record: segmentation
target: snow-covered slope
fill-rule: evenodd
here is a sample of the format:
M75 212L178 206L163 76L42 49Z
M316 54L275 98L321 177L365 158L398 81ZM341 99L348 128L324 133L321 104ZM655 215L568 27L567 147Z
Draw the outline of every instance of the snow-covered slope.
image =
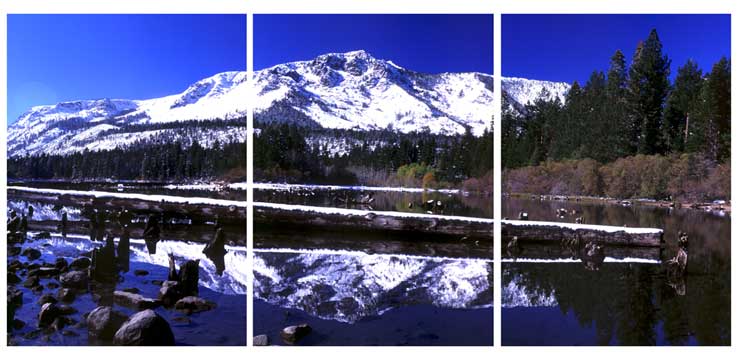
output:
M364 50L343 53L332 53L319 56L312 60L282 64L256 72L254 84L256 97L253 106L256 121L286 121L329 128L358 129L392 129L403 132L428 131L437 134L462 134L468 129L478 136L492 124L493 79L491 75L480 73L455 73L425 74L401 67L388 60L376 59ZM243 141L247 137L244 128L236 126L216 128L203 127L201 131L182 133L171 123L217 119L228 120L245 117L247 112L249 85L246 72L224 72L196 82L181 93L160 98L140 100L105 99L76 101L33 107L8 128L8 156L65 154L91 150L102 150L128 146L137 142L178 140L186 143L195 139L207 147L214 142ZM502 78L503 95L513 109L519 111L547 90L550 96L564 100L569 84L516 78Z
M525 105L532 103L539 98L543 96L546 100L552 100L558 98L563 104L565 101L565 97L570 88L570 84L563 82L556 82L510 77L503 77L501 80L502 93L503 97L506 101L508 108L507 110L520 113L524 110Z
M223 119L227 120L245 117L247 109L247 72L224 72L196 82L180 94L146 100L129 100L107 99L74 101L44 106L34 106L8 128L8 156L34 155L43 153L62 154L82 151L86 148L90 150L104 150L161 137L165 132L169 136L183 136L174 129L164 129L147 130L141 126L134 131L125 131L124 126L137 125L162 125L166 123L181 121ZM245 138L245 132L234 128L204 129L197 135L199 141L207 145L217 139L221 141Z
M492 103L493 76L480 73L452 73L430 74L419 73L399 66L388 60L377 59L362 50L343 53L324 54L312 60L282 64L256 72L255 83L257 98L253 108L256 121L298 121L305 124L331 128L374 130L390 128L401 132L428 131L438 134L463 134L468 127L477 136L490 126L493 114Z

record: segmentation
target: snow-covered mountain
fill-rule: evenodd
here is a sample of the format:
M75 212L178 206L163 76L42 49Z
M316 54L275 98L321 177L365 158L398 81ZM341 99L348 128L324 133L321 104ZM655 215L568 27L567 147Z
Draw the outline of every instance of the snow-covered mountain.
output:
M527 79L512 77L503 77L501 81L502 95L506 102L509 110L515 113L522 113L526 104L532 103L539 98L546 92L548 96L543 96L548 100L552 100L558 98L563 104L565 101L565 97L570 88L570 84L563 82L557 82Z
M359 129L392 129L403 132L428 131L438 134L462 134L468 129L478 136L492 124L493 79L491 75L480 73L455 73L425 74L406 69L388 60L376 59L364 50L343 53L332 53L319 56L313 60L293 62L275 66L255 72L255 92L254 115L257 122L287 121L328 128ZM8 128L8 156L66 154L90 150L102 150L128 146L137 142L178 140L187 143L196 139L206 147L215 142L245 141L246 133L242 126L203 127L196 131L179 132L177 127L192 120L241 119L247 115L249 86L247 72L224 72L196 82L181 93L165 97L143 100L103 99L65 102L54 105L34 106ZM569 88L568 84L516 78L502 78L503 95L514 109L520 111L525 104L538 98L545 88L552 97L563 99Z
M282 64L256 72L255 88L258 95L254 108L255 120L260 121L293 121L297 119L303 123L329 128L358 129L369 130L391 128L402 132L425 131L440 134L462 134L467 127L475 134L479 135L490 126L493 113L492 104L493 81L491 75L479 73L452 73L428 74L416 72L399 66L388 60L377 59L362 50L343 53L331 53L322 55L312 60Z
M104 150L132 144L139 141L152 140L165 135L187 142L193 139L177 132L175 126L164 126L169 123L198 120L230 120L245 117L247 112L247 72L223 72L197 82L181 93L164 97L145 100L100 99L65 102L54 105L34 106L8 128L8 156L36 155L41 153L64 154L90 150ZM216 129L206 128L199 131L196 139L207 146L217 139L221 142L246 139L245 132L236 126Z

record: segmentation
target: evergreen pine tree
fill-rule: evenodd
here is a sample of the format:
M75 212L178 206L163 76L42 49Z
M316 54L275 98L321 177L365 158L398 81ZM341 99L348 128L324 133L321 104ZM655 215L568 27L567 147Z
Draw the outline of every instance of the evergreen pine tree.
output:
M662 45L654 28L645 42L639 45L634 56L630 70L629 91L628 96L631 114L631 146L636 145L638 153L645 154L654 154L663 152L663 142L660 134L664 101L668 91L669 83L668 79L669 73L670 61L667 56L662 53Z

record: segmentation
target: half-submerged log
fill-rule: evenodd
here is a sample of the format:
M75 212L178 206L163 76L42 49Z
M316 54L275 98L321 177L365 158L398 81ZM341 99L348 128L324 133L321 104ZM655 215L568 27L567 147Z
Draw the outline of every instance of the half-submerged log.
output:
M263 203L254 203L254 223L263 226L270 226L282 230L287 229L304 230L308 228L318 228L324 231L355 231L370 232L403 233L450 236L460 239L472 239L492 242L494 219L453 216L432 215L428 214L384 211L373 211L294 205Z
M43 189L15 186L8 186L8 198L30 200L56 204L62 206L80 207L87 206L100 210L117 211L124 208L135 214L152 213L177 215L188 217L196 221L218 217L221 224L230 224L242 226L246 218L246 202L198 197L185 197L177 196L89 191L66 190L58 189Z
M502 222L502 233L503 241L517 237L519 241L550 243L555 242L562 243L572 241L576 241L582 244L587 241L591 241L609 245L628 246L660 247L663 243L663 230L654 228L635 228L611 226L534 221L521 221L507 220Z

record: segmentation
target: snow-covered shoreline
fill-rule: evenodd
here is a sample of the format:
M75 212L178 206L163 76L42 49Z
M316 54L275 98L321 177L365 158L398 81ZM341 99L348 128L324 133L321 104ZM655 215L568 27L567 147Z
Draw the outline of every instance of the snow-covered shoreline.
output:
M91 196L97 198L102 198L106 197L124 199L148 201L169 203L192 204L196 204L222 206L232 206L245 208L247 205L247 201L240 201L217 199L201 197L188 197L165 195L157 195L141 194L118 192L90 191L55 189L49 189L15 186L9 186L8 190L45 194L67 195L78 196Z
M373 186L351 185L325 185L303 184L271 183L254 183L253 185L254 189L263 190L289 191L296 190L339 190L362 191L389 192L410 192L414 193L427 192L435 192L451 194L457 194L461 191L457 189L433 189L402 187L383 187Z

